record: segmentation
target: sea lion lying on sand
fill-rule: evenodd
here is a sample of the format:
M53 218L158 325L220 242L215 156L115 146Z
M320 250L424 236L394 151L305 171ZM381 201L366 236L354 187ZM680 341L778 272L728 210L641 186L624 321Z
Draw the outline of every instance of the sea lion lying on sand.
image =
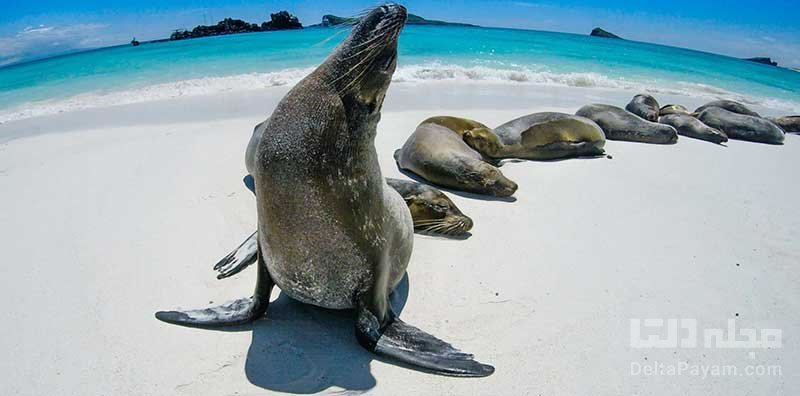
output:
M508 122L494 129L483 128L467 131L463 136L464 141L472 148L484 155L495 159L516 158L532 160L548 160L584 156L595 156L604 154L605 136L601 128L594 122L586 118L563 113L545 112L524 116Z
M498 168L486 162L480 153L472 149L463 141L462 134L451 128L453 124L449 121L441 125L435 117L422 122L409 137L401 149L395 151L394 157L400 169L412 172L422 178L435 184L456 190L501 197L511 196L517 190L517 184L506 178Z
M663 116L671 114L690 114L687 108L681 105L675 104L670 104L662 107L659 111L659 116Z
M634 96L630 102L626 105L625 109L634 114L650 122L657 122L659 116L660 110L658 101L653 96L644 94L639 94Z
M707 125L723 132L730 138L777 145L783 144L784 138L784 133L778 126L763 118L732 112L720 107L708 107L697 116L698 120Z
M675 144L678 139L677 131L670 126L647 121L630 112L615 106L600 104L589 104L576 111L576 115L588 118L598 124L603 130L607 139L658 144Z
M716 129L710 127L688 114L678 113L673 113L659 117L659 122L674 127L679 135L685 136L708 141L718 144L729 141L726 134Z

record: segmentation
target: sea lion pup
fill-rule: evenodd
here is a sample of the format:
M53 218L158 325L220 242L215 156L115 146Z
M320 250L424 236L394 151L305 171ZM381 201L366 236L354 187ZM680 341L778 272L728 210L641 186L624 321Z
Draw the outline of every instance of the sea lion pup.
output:
M710 127L688 114L678 113L673 113L659 117L660 123L674 127L679 135L690 137L719 144L729 140L726 134L716 129Z
M681 105L675 104L670 104L662 107L659 111L659 116L663 116L671 114L690 114L687 108Z
M720 107L708 107L697 116L697 119L708 126L719 130L723 132L731 139L736 139L771 144L782 145L784 140L784 133L778 126L763 118L735 113Z
M455 204L443 192L429 185L409 180L386 178L387 184L398 192L403 198L410 211L415 230L444 235L464 235L474 226L471 218L463 214Z
M767 119L777 125L787 133L800 133L800 116L785 116L783 117L768 117Z
M545 112L527 115L508 122L492 130L487 128L468 131L463 136L465 142L471 147L484 155L495 159L516 158L532 160L548 160L584 156L595 156L604 154L605 136L601 128L594 122L586 118L562 113Z
M653 96L645 94L639 94L634 96L624 109L650 122L657 122L660 111L660 106L657 100Z
M396 65L398 36L406 20L407 12L403 6L388 4L374 8L355 25L350 34L320 66L295 86L279 103L263 128L263 135L254 151L256 157L250 161L255 184L258 218L258 275L254 296L216 307L191 311L158 312L155 316L164 321L188 326L209 327L243 324L259 318L266 312L271 290L276 285L288 296L299 301L331 309L356 309L355 333L360 344L372 352L441 374L460 376L485 376L493 373L493 367L476 362L471 355L458 351L448 344L400 320L389 305L389 295L404 276L413 247L413 225L409 211L398 193L387 185L381 174L374 143L382 103Z
M708 103L696 109L693 114L698 115L703 111L708 108L712 107L716 107L721 108L734 113L756 117L761 117L757 112L753 111L741 103L729 100L716 100Z
M481 154L468 146L464 141L460 133L450 128L449 123L439 124L437 119L429 119L422 122L409 137L401 149L395 151L394 156L399 168L411 172L432 183L452 189L487 195L502 197L510 196L517 190L517 184L506 178L498 168L486 162Z
M588 118L598 124L604 132L607 139L659 144L675 144L678 139L677 131L671 126L650 122L643 119L630 112L615 106L600 104L589 104L576 111L576 115Z

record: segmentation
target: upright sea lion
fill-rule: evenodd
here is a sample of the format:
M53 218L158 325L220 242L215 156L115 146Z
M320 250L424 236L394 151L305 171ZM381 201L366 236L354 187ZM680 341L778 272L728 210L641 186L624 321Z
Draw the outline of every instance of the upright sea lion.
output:
M768 120L758 117L735 113L720 107L708 107L697 116L697 119L710 127L715 128L723 132L730 138L770 144L783 144L784 138L784 132L777 126Z
M499 169L485 161L482 155L468 146L459 134L445 125L440 124L435 120L428 119L422 122L409 137L402 148L394 152L394 157L400 169L412 172L424 179L438 185L458 190L481 194L503 197L511 196L517 190L517 184L505 177Z
M708 108L713 107L721 108L734 113L756 117L761 117L757 112L753 111L741 103L729 100L716 100L708 103L696 109L693 114L698 115L703 111Z
M381 174L374 143L382 103L396 65L397 39L408 15L405 8L393 3L375 8L364 16L326 61L294 87L280 102L262 128L263 132L256 147L247 151L255 157L248 160L255 183L258 218L258 276L254 297L238 300L218 307L189 311L158 312L155 317L167 322L190 326L210 327L242 324L258 319L266 312L272 287L276 285L288 296L299 301L331 309L355 309L357 316L355 331L359 343L369 350L437 373L458 376L487 376L494 368L474 361L472 356L400 320L389 305L389 296L404 275L413 248L413 223L408 209L399 194L386 184Z
M601 104L589 104L576 111L576 115L588 118L597 123L603 130L607 139L660 144L675 144L678 139L677 131L670 126L647 121L623 109L614 106Z
M687 108L681 105L677 104L670 104L662 107L659 111L659 116L663 116L671 114L690 114Z
M768 117L767 119L777 125L787 133L800 133L800 116L794 115L796 116L772 117Z
M686 136L715 143L720 143L727 142L728 138L726 134L716 129L710 127L688 114L678 113L673 113L659 117L659 122L674 127L679 135Z
M653 96L645 94L639 94L634 96L624 109L650 122L657 122L659 116L660 110L658 101Z
M467 131L463 137L468 145L484 155L495 159L516 158L535 160L548 160L584 156L595 156L604 154L605 136L601 128L595 123L587 118L562 113L546 112L527 115L508 122L492 130L487 128Z

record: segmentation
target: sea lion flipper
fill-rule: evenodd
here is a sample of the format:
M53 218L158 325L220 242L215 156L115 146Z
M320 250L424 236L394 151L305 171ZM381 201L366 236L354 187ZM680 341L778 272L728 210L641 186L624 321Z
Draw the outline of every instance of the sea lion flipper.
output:
M255 194L255 183L254 178L252 175L248 174L243 179L243 181L245 185L251 192Z
M257 261L258 245L257 231L252 234L241 244L234 250L223 258L214 266L214 270L218 271L217 279L223 279L235 275L252 264Z
M396 318L388 325L381 328L379 322L372 312L365 308L360 308L358 312L358 319L356 327L356 336L362 346L376 354L393 358L405 363L444 375L463 377L483 377L491 375L494 371L494 367L475 361L473 355L460 351L448 343L429 334Z
M258 275L255 290L252 297L235 300L218 306L200 309L183 311L160 311L155 314L155 318L168 323L190 327L206 328L241 325L249 323L261 317L265 314L268 307L271 292L275 284L268 272L266 266L258 254Z

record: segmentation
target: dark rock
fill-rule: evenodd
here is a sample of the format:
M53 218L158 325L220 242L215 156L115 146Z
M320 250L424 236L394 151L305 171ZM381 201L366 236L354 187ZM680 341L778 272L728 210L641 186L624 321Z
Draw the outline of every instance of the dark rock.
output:
M756 57L752 58L745 58L744 60L750 61L753 62L760 63L773 66L778 66L778 63L771 60L771 58L767 57Z
M618 39L622 39L622 38L614 34L604 30L600 27L596 27L591 31L590 36L609 38Z
M286 11L271 14L271 21L265 22L260 25L237 19L226 18L215 25L199 25L190 31L181 29L174 31L170 37L170 40L178 40L211 36L254 32L269 31L291 29L301 29L302 25L297 18Z
M287 11L280 11L280 12L271 14L271 21L265 22L261 25L261 29L267 31L276 30L299 29L303 27L299 21L297 17L293 16Z

